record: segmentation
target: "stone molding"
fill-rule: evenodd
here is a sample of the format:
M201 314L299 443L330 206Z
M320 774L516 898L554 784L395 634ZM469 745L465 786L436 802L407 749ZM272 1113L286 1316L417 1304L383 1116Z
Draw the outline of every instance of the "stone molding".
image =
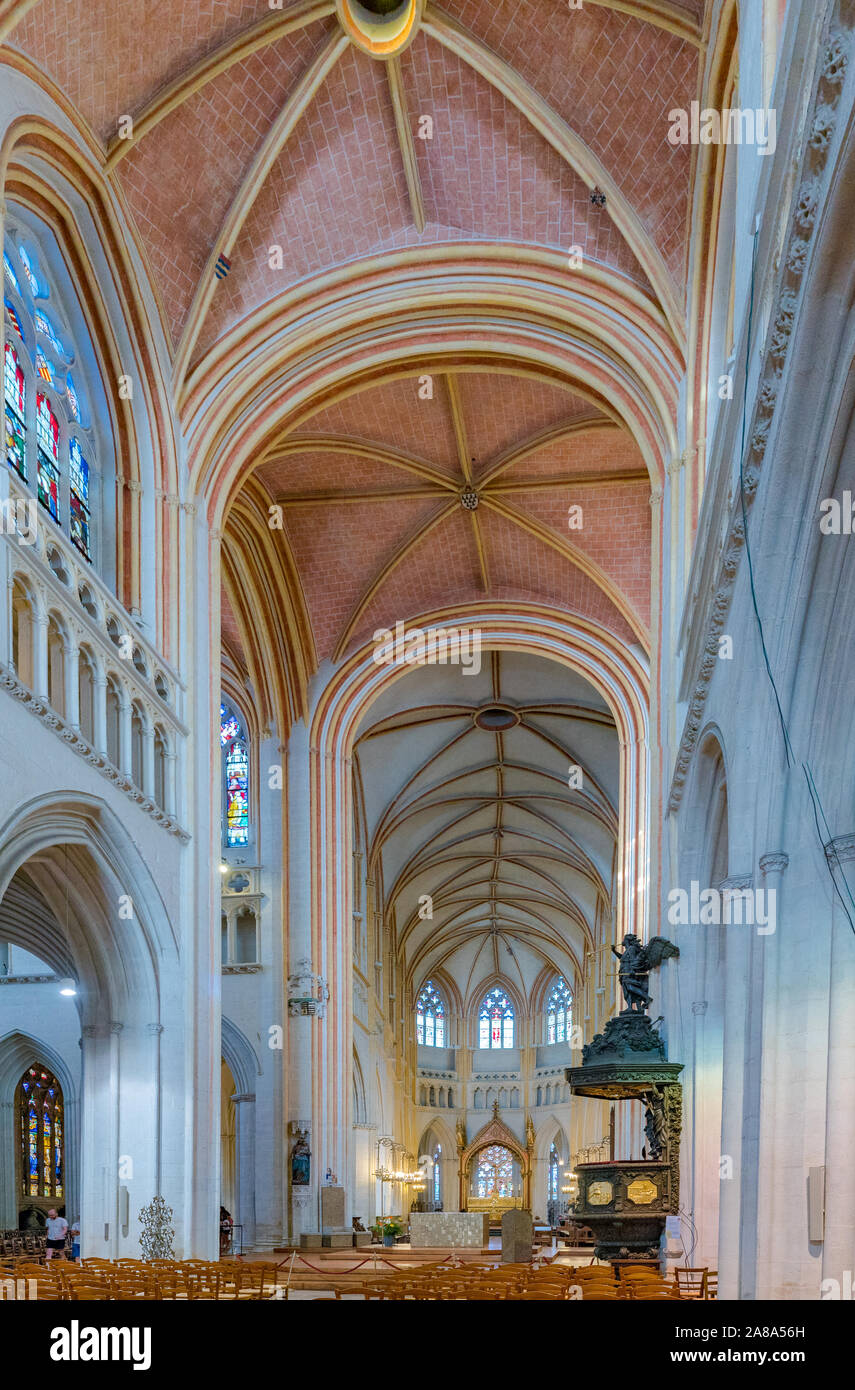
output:
M4 688L20 702L73 751L103 775L156 822L183 843L189 843L191 836L178 822L141 791L126 774L122 772L103 754L97 752L82 736L78 728L70 725L56 713L46 701L38 698L20 681L14 671L4 663L0 662L0 688Z
M837 109L851 54L851 33L842 28L840 17L825 38L814 90L813 113L809 123L810 134L803 154L801 182L797 184L789 237L783 250L776 308L772 311L757 395L745 435L749 442L744 462L744 502L746 518L755 498L790 344L808 255L825 191L825 169L838 116ZM729 523L719 550L718 571L705 612L696 616L706 628L706 637L696 669L681 740L677 752L668 803L669 812L676 812L680 805L702 725L706 699L718 659L718 642L728 614L745 541L740 489L735 489Z

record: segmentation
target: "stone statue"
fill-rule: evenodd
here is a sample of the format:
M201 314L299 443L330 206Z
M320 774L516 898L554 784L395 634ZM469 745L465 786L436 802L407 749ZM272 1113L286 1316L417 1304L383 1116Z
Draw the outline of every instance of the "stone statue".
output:
M526 1119L525 1131L526 1137L526 1143L528 1148L531 1149L535 1146L535 1129L530 1115L528 1115Z
M457 1146L459 1151L465 1150L467 1143L467 1138L465 1122L460 1118L456 1125L456 1130Z
M311 1155L307 1140L307 1134L303 1131L298 1131L297 1139L292 1150L291 1161L291 1176L292 1186L306 1186L310 1184L310 1163Z
M352 1217L352 1227L355 1232L365 1232L366 1229L362 1223L360 1218L356 1216Z
M625 1003L624 1013L630 1012L645 1014L652 1000L647 987L647 980L651 970L659 967L664 959L679 956L679 949L663 937L655 937L644 947L636 935L629 933L623 936L623 951L612 945L611 950L619 962L619 980Z

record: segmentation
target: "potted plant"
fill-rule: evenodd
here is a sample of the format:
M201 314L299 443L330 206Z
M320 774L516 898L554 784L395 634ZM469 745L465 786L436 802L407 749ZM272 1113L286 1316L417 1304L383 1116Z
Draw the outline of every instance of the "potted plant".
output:
M382 1244L386 1247L394 1247L397 1238L403 1230L401 1223L392 1217L385 1217L371 1228L375 1240L382 1240Z

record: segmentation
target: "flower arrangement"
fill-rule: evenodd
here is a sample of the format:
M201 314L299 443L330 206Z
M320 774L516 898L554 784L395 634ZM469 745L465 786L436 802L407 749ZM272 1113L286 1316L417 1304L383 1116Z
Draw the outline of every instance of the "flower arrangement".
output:
M403 1232L403 1225L394 1217L385 1217L373 1225L371 1229L374 1239L382 1241L384 1245L394 1245L397 1236Z

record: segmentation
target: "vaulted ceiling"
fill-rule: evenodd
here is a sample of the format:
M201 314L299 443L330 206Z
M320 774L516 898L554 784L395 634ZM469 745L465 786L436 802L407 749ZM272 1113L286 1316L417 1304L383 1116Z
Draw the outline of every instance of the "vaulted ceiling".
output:
M276 9L263 0L154 0L142 13L132 0L24 0L0 12L8 43L40 68L70 101L102 147L147 256L171 341L183 364L201 353L246 314L303 277L388 248L460 238L582 248L585 255L680 303L684 287L691 150L667 143L667 111L696 97L703 0L589 0L576 10L562 0L448 0L442 7L428 3L413 43L389 62L378 62L347 40L332 0L286 0ZM215 283L212 264L221 251L233 262L227 281ZM593 207L588 194L596 182L610 195L607 208ZM432 121L431 138L419 138L423 116ZM268 249L282 247L282 265Z
M359 732L353 764L372 875L382 888L384 921L393 932L405 979L413 992L439 970L455 982L465 1005L493 975L505 977L524 999L543 970L558 971L571 981L584 973L584 954L591 949L603 915L608 921L617 831L618 745L613 719L600 697L586 682L555 663L526 656L484 652L480 674L426 666L415 669L375 703ZM512 727L495 732L480 727L475 718L490 709L503 711ZM569 766L581 769L581 787L569 789ZM419 911L427 894L431 899L431 916Z
M650 360L665 382L665 410L673 409L685 338L686 269L693 153L668 141L668 111L696 98L706 36L703 0L499 0L414 0L420 18L411 44L380 62L349 37L344 0L154 0L142 13L132 0L0 0L4 60L51 84L89 132L142 255L163 324L177 410L190 418L203 381L213 400L251 332L260 353L271 308L335 271L339 295L358 294L361 270L407 248L467 247L501 303L504 270L484 256L506 249L510 267L547 252L573 294L576 254L605 291L596 305L598 334L651 338ZM277 437L278 400L269 400L270 438L230 484L223 548L223 640L230 664L258 700L262 724L286 726L306 708L307 680L322 660L342 658L377 627L479 599L545 602L601 623L626 642L650 648L650 519L646 463L625 421L596 390L508 360L476 368L451 344L447 353L341 392ZM426 320L442 313L443 282L438 279ZM282 529L266 535L268 510L282 506ZM571 507L582 508L582 527L569 524ZM619 325L615 303L629 307Z

